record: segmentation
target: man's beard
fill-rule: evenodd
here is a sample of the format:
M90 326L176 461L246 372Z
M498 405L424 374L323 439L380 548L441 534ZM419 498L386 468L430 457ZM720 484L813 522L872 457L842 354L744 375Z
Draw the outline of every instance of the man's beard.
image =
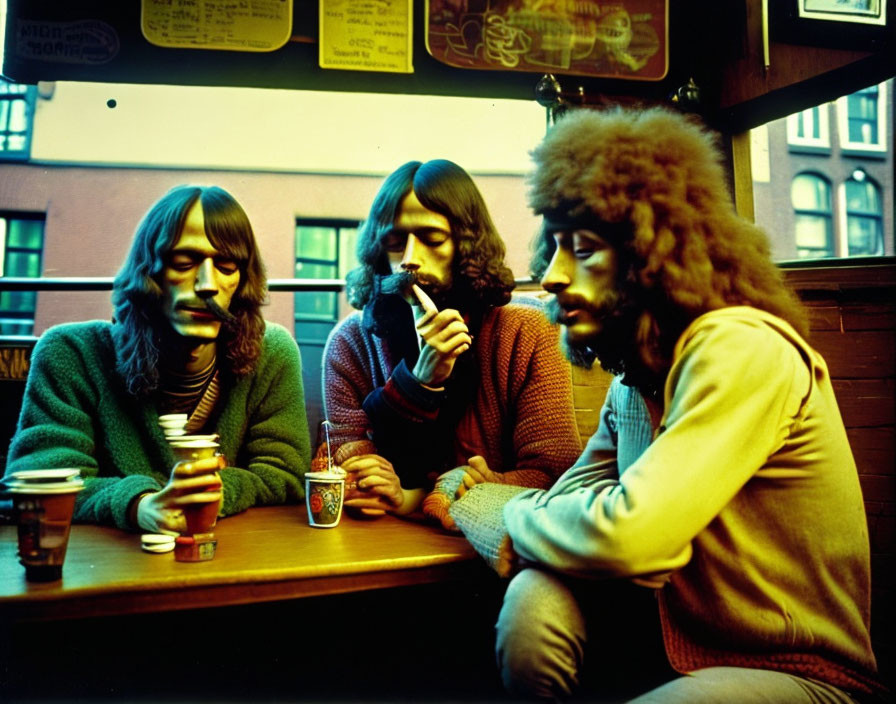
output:
M447 285L426 274L419 274L413 271L403 271L391 274L379 276L379 288L378 295L383 296L397 295L403 298L409 295L413 295L411 288L415 283L422 288L431 298L439 310L449 307L455 307L452 302L451 297L452 288L450 284Z
M586 339L571 339L569 328L563 336L565 352L570 362L581 367L590 368L596 359L606 371L616 375L625 371L625 360L632 347L634 331L631 315L627 313L618 293L610 292L597 302L590 302L580 297L564 298L565 307L581 310L594 320L600 324L600 330ZM547 313L550 320L555 323L563 324L564 312L556 296L548 302Z

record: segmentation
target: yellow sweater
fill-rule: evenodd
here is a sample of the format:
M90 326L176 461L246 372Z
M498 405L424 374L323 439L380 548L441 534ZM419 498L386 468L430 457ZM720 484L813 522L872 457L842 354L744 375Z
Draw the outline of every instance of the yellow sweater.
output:
M523 557L568 573L591 576L636 578L672 572L658 596L667 652L673 667L682 672L718 665L767 668L819 679L856 693L876 689L876 665L869 638L870 574L867 526L857 472L824 360L785 322L754 308L732 307L708 313L692 323L678 341L664 393L665 414L655 440L627 467L600 460L616 454L620 433L607 431L605 420L578 463L547 492L527 492L509 501L503 515L515 550ZM620 426L644 421L646 411L640 420L624 413L615 419Z

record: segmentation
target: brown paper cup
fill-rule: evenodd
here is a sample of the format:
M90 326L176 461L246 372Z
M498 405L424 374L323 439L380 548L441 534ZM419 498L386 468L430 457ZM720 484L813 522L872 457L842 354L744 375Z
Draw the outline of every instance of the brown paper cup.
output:
M15 473L4 480L6 487L4 493L12 499L17 522L19 562L25 567L25 577L30 581L53 581L61 578L68 541L76 494L83 489L83 481L78 477L79 471L75 469L31 470Z

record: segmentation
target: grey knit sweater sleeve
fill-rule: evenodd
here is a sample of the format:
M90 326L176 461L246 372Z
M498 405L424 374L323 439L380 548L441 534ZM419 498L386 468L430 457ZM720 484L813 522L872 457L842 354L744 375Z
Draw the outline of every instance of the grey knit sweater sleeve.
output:
M474 486L450 506L449 512L456 525L475 549L485 560L487 564L503 576L508 576L505 569L501 567L501 557L502 547L509 538L504 519L504 508L509 500L523 494L537 495L543 491L508 484L484 483Z

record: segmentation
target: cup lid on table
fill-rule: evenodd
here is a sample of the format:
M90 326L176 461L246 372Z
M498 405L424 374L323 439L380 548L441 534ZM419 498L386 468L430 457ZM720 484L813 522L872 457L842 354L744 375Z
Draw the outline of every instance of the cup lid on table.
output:
M163 553L172 551L175 547L176 536L165 534L143 534L141 537L141 547L144 551L154 553Z

